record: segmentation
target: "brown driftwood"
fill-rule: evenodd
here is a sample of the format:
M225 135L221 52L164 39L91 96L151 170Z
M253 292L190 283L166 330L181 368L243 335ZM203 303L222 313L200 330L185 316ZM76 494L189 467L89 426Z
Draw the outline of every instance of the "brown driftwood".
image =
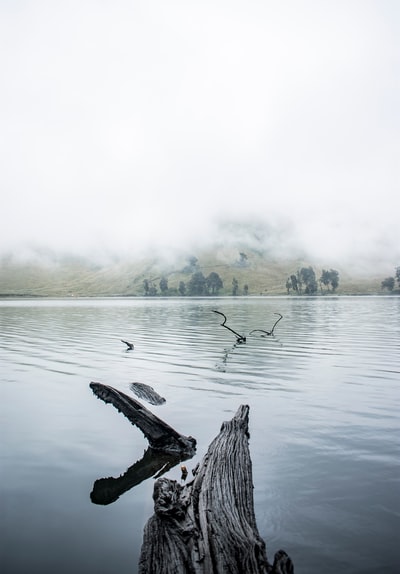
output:
M106 403L110 403L120 411L131 423L139 428L147 439L151 448L155 450L159 450L169 453L181 453L192 457L195 451L196 441L193 437L187 437L181 434L157 417L140 403L134 399L110 386L104 385L97 382L91 382L90 387L95 395Z
M273 565L268 562L265 545L258 532L254 509L251 459L248 444L248 421L249 407L242 404L231 421L223 423L219 435L213 440L191 483L183 486L173 480L161 478L156 481L153 494L155 513L145 526L139 566L139 574L293 574L293 563L282 549L276 553Z

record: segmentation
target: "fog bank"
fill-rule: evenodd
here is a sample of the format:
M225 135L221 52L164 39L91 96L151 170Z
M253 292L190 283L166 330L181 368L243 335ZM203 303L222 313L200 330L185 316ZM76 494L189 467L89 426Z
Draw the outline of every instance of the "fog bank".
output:
M60 2L32 1L0 4L0 66L4 86L0 94L2 168L0 178L3 202L0 212L0 251L23 259L44 251L102 259L142 257L157 250L169 256L177 250L208 248L216 243L249 242L264 228L262 240L276 255L289 258L303 252L315 260L387 267L400 264L398 235L399 189L399 70L400 6L388 0L325 3L312 1L256 1L174 2L82 1ZM238 232L237 223L247 230Z

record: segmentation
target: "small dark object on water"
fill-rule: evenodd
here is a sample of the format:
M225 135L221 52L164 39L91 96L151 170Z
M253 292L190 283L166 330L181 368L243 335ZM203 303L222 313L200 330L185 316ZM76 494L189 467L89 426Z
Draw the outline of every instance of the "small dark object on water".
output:
M225 315L221 312L214 310L212 310L213 312L218 314L224 317L224 321L220 325L224 327L236 335L236 340L238 344L246 343L246 337L242 335L241 335L229 327L225 324L227 319Z
M127 349L125 350L129 351L134 349L134 344L129 342L125 340L122 340L121 338L121 342L125 343L127 345Z
M146 384L138 382L134 382L129 385L131 390L140 398L148 402L153 405L160 405L166 403L166 398L162 397L150 386Z

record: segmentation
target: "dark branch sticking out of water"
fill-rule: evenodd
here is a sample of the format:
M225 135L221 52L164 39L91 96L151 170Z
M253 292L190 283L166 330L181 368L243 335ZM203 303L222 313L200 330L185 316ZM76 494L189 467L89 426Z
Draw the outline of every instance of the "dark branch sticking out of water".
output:
M221 315L224 319L223 323L219 324L222 326L232 332L236 337L237 344L246 343L246 337L242 335L241 335L225 324L227 320L226 316L221 312L215 310L211 310L215 313Z
M131 343L125 340L122 340L121 338L121 342L127 345L127 349L125 350L129 351L134 349L134 344Z
M276 326L283 317L284 316L279 313L274 313L274 314L279 316L279 317L274 324L271 330L272 331L268 331L260 329L256 329L252 330L249 334L251 335L252 333L259 332L263 333L269 336L272 336L274 332L274 330Z
M194 455L196 443L195 438L182 435L156 416L139 402L120 391L112 387L96 382L91 382L90 387L95 395L106 403L110 403L130 421L134 425L140 429L149 443L149 445L152 449L172 453L182 453Z
M129 385L131 390L141 399L145 400L153 405L160 405L166 403L166 398L162 397L150 386L146 384L138 382L134 382Z

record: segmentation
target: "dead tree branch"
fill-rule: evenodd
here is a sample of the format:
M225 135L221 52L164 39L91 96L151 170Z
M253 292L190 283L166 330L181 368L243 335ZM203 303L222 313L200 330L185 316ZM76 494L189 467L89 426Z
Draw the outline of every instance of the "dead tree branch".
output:
M275 315L279 315L279 317L274 324L271 330L272 331L267 331L260 329L255 329L250 332L250 334L257 332L261 332L269 336L272 336L275 328L276 326L283 317L280 313L274 313Z
M241 335L225 324L227 319L225 315L221 312L214 310L212 310L213 312L218 314L224 317L224 321L220 325L224 327L236 335L237 344L238 343L245 343L246 341L246 337L242 335Z

